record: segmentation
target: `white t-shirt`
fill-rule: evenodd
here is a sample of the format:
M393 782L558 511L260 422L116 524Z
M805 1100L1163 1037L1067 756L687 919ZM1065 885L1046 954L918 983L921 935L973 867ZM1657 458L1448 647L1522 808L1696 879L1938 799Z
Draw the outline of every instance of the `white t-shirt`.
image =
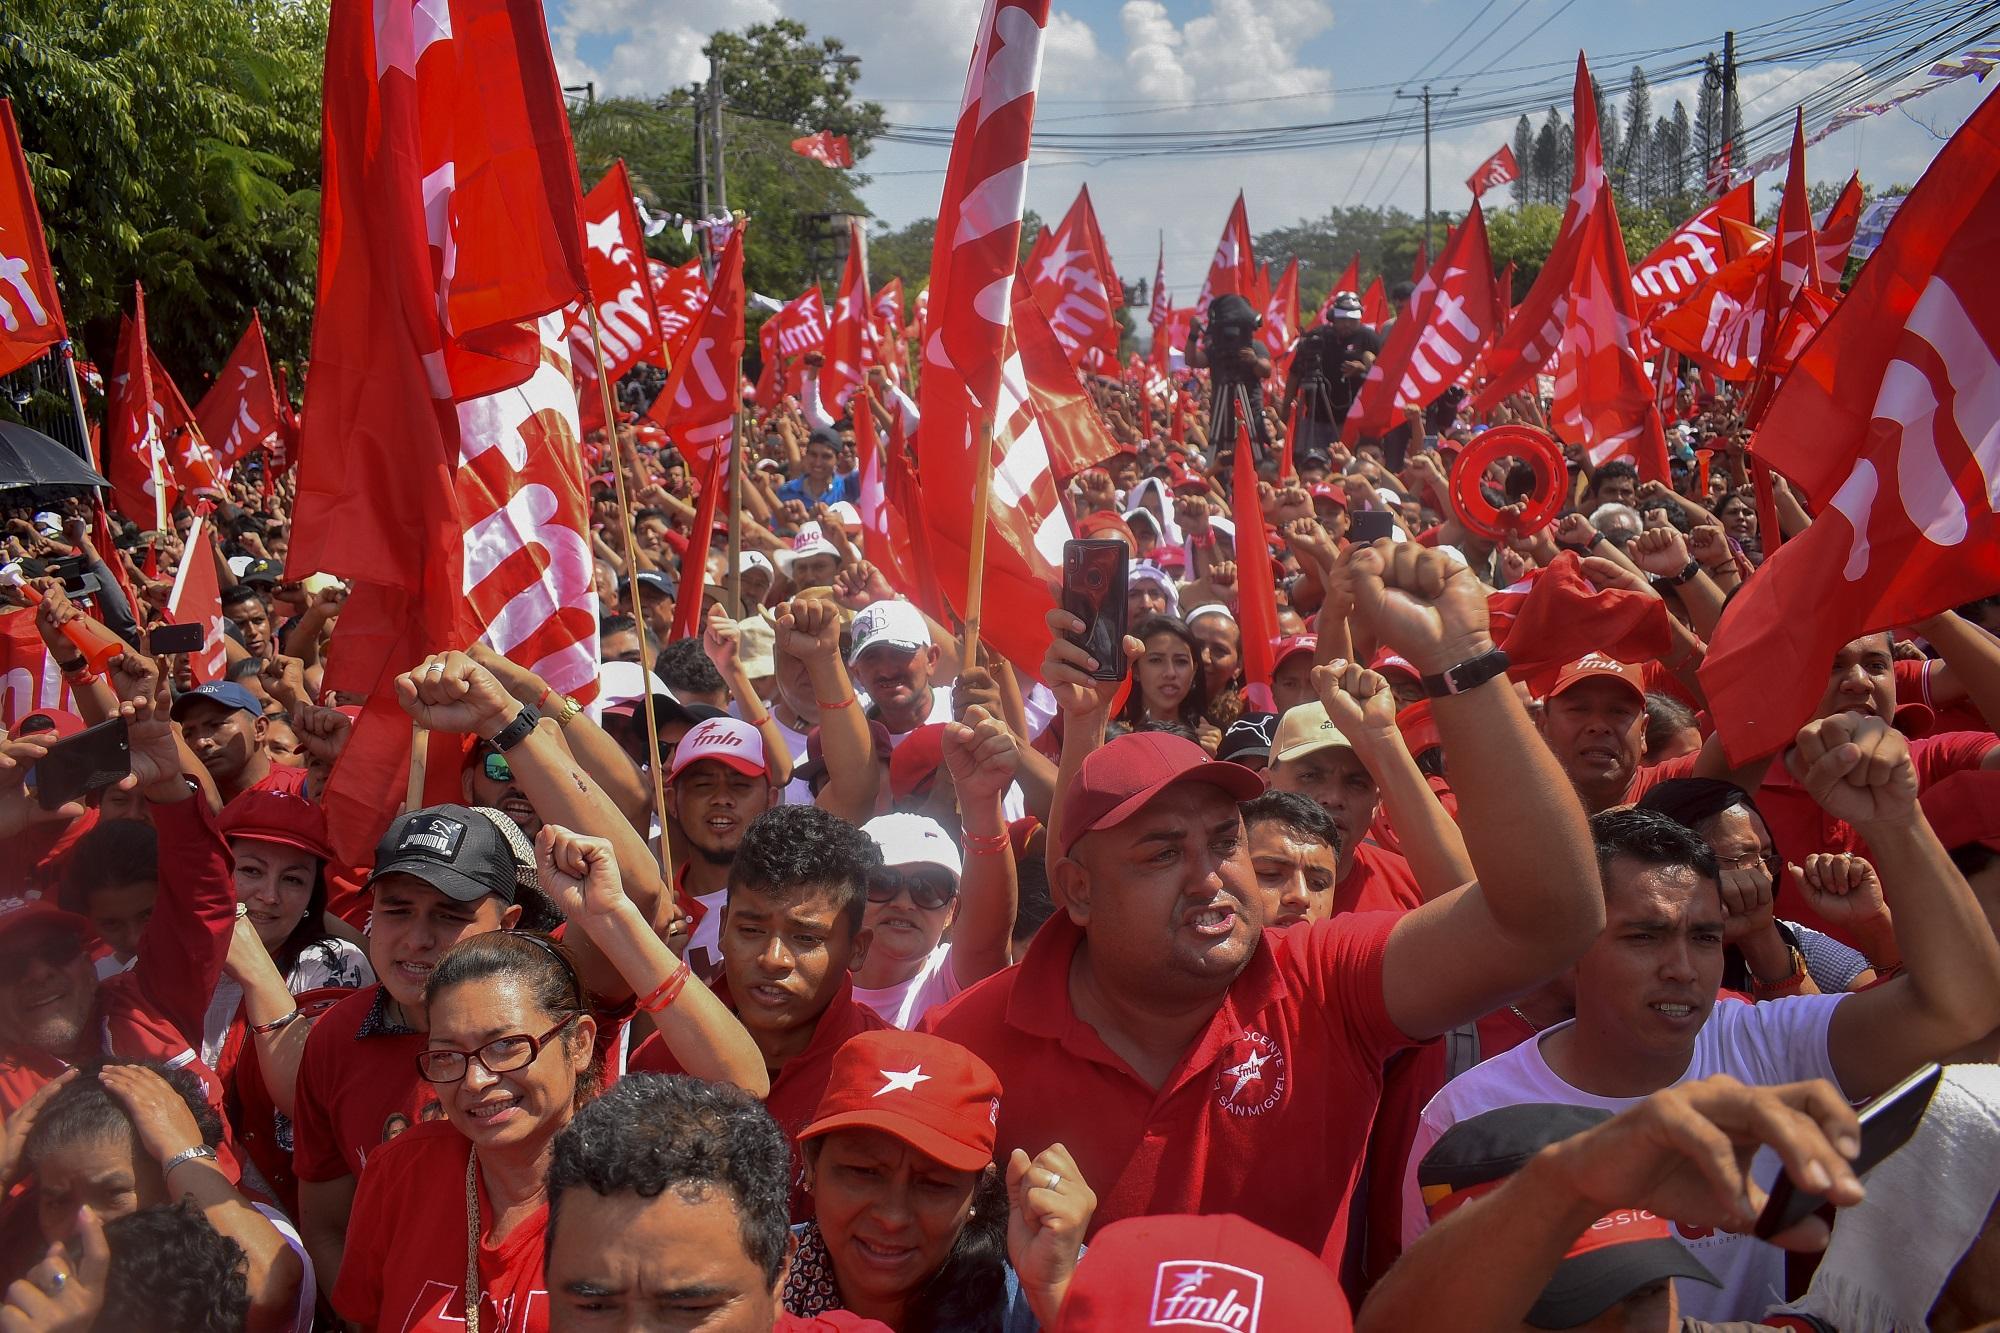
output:
M1822 1077L1838 1086L1827 1047L1830 1016L1845 995L1809 995L1751 1004L1719 999L1698 1035L1690 1065L1675 1085L1724 1073L1750 1085L1769 1086ZM1622 1111L1645 1099L1601 1097L1573 1087L1552 1071L1543 1058L1541 1044L1557 1027L1461 1074L1442 1089L1423 1110L1404 1174L1403 1245L1406 1250L1429 1224L1416 1174L1424 1156L1450 1126L1493 1109L1521 1104L1552 1103ZM1784 1297L1784 1251L1753 1237L1720 1232L1687 1232L1675 1227L1675 1235L1722 1284L1719 1289L1691 1280L1676 1281L1682 1316L1707 1321L1755 1320ZM1780 1169L1775 1154L1765 1148L1753 1162L1752 1175L1767 1189Z
M867 989L856 986L851 990L855 1001L873 1010L880 1018L898 1028L913 1028L931 1008L952 999L964 989L950 964L951 943L946 941L940 943L925 960L921 968L909 980L885 988Z
M291 1323L287 1326L291 1333L310 1333L314 1326L316 1286L315 1268L294 1225L284 1214L275 1208L253 1200L250 1205L269 1221L299 1260L303 1269L298 1300Z
M364 952L345 938L328 937L303 948L286 981L288 989L295 995L328 986L355 989L374 984L375 976ZM233 978L225 974L220 977L205 1015L201 1057L211 1068L219 1061L222 1045L243 998L242 988Z

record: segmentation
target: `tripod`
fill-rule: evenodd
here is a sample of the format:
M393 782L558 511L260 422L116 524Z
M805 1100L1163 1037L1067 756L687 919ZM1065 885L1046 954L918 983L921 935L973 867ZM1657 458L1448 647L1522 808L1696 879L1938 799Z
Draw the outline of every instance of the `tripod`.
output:
M1237 439L1239 421L1247 424L1253 448L1267 450L1269 446L1268 428L1250 392L1250 385L1244 382L1212 380L1209 410L1209 445L1207 465L1212 472L1227 450L1234 451Z

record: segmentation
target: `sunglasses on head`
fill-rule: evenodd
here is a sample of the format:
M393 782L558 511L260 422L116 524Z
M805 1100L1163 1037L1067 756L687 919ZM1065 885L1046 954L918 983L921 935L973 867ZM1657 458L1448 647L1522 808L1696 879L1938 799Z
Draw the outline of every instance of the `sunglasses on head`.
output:
M957 886L947 871L937 867L928 867L906 870L900 867L882 866L870 870L867 883L867 898L872 903L890 903L907 890L913 905L922 910L935 910L948 904L957 894Z
M33 963L38 962L50 968L60 969L73 963L83 952L83 940L73 932L59 929L23 946L0 951L0 985L11 985L24 977Z

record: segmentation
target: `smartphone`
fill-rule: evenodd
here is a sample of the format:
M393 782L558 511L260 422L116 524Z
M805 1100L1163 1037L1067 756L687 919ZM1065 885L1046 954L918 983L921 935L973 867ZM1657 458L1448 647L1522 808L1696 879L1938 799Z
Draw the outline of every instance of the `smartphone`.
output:
M1064 544L1063 608L1086 624L1083 633L1067 636L1101 664L1091 677L1104 681L1118 681L1127 674L1123 642L1127 629L1127 595L1128 549L1123 541L1102 539L1069 540Z
M199 652L206 646L206 628L198 623L181 624L157 626L149 632L147 642L149 655L162 656Z
M1941 1066L1928 1064L1873 1100L1859 1115L1861 1152L1850 1164L1856 1176L1863 1176L1910 1139L1927 1109L1941 1077ZM1753 1235L1767 1240L1804 1220L1826 1203L1823 1196L1796 1185L1786 1173L1781 1172L1756 1222Z
M90 792L116 783L131 772L127 723L121 718L114 718L53 744L33 768L37 799L42 809L51 811Z
M72 556L49 561L47 565L48 574L61 580L66 594L73 600L93 596L101 591L101 585L89 566L89 562L84 556Z
M1364 510L1353 513L1350 517L1348 538L1352 543L1365 544L1384 538L1390 538L1394 536L1395 516L1385 510Z

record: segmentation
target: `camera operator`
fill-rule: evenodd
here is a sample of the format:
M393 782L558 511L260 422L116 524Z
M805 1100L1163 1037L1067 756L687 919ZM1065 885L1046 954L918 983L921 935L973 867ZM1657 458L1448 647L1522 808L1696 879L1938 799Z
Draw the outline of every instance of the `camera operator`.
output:
M1285 387L1282 410L1285 420L1293 420L1294 406L1298 404L1296 452L1323 451L1334 441L1380 349L1376 333L1362 324L1360 300L1352 291L1337 292L1325 320L1300 337Z
M1233 293L1214 298L1207 310L1207 324L1192 320L1185 354L1188 366L1210 370L1209 438L1211 466L1232 457L1237 437L1237 412L1240 407L1247 415L1250 437L1265 449L1271 445L1269 428L1263 417L1263 380L1272 373L1270 354L1255 335L1263 320L1246 299Z

